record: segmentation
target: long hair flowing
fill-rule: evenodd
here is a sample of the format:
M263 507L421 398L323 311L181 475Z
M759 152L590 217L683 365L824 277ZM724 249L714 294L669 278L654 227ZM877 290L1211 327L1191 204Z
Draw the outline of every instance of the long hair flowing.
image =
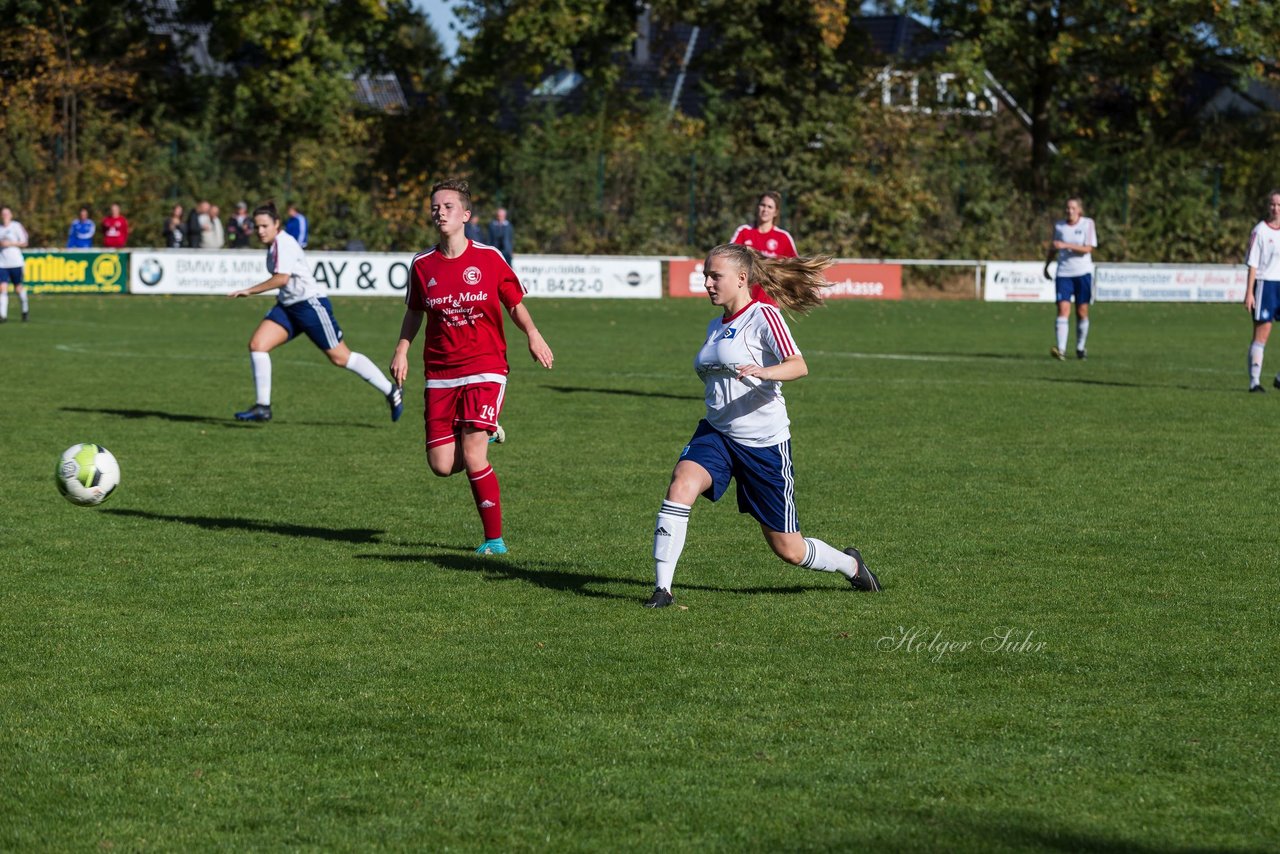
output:
M750 247L737 244L725 244L712 248L707 257L727 257L748 274L748 283L756 283L783 308L803 314L824 303L822 290L830 285L823 273L834 261L828 256L778 258L766 258Z

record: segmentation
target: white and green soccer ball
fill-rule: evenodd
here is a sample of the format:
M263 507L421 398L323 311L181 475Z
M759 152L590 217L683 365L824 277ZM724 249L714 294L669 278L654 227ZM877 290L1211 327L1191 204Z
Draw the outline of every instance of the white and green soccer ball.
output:
M55 472L55 481L60 493L73 504L88 506L100 504L108 498L119 484L121 475L118 461L105 447L91 443L81 443L68 448L61 456Z

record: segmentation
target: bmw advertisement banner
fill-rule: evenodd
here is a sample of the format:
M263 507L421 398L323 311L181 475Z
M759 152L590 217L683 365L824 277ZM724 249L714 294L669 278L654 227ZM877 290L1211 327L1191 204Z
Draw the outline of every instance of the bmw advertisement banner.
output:
M530 296L641 298L661 298L661 261L653 258L586 256L526 256L517 256L513 266ZM129 291L135 294L172 294L217 295L251 286L267 279L266 250L133 250ZM402 253L307 252L315 280L331 296L392 296L403 299L408 283L412 254Z

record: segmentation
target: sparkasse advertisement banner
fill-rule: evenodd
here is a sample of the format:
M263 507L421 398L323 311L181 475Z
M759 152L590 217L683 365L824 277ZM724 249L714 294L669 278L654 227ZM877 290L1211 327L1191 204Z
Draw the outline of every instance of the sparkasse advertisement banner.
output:
M1247 267L1240 265L1103 264L1097 266L1095 294L1099 300L1112 301L1236 302L1243 302L1247 284Z
M124 293L128 284L128 252L80 250L38 250L25 252L23 275L25 284L33 294L91 294Z
M523 255L515 258L513 267L530 296L583 297L661 298L661 261L651 258ZM131 293L213 295L224 294L262 282L268 277L265 250L134 250L130 286ZM331 296L392 296L403 299L409 280L409 267L414 255L405 253L329 252L306 252L315 280Z
M897 300L902 298L902 266L897 264L836 262L824 272L829 285L824 291L824 299L884 299ZM668 294L673 297L706 297L702 259L678 258L668 262Z

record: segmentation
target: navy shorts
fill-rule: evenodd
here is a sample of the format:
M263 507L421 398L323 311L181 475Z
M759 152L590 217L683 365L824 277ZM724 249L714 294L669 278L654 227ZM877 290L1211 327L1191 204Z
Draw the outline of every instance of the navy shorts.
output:
M11 283L15 285L19 285L23 284L23 278L24 268L21 266L9 268L0 268L0 284Z
M777 445L757 448L743 445L727 437L702 419L689 443L682 451L680 459L695 462L711 473L712 485L702 494L710 500L717 502L727 489L731 479L736 480L739 511L750 515L770 530L786 533L799 532L799 525L794 499L794 477L789 440Z
M1068 302L1074 299L1078 305L1086 305L1092 302L1092 273L1081 276L1071 277L1059 277L1055 279L1056 300L1060 302Z
M343 334L334 317L330 301L324 297L312 297L305 300L285 306L278 303L267 313L266 318L285 328L291 341L298 333L305 333L317 347L325 351L333 349L341 343Z
M1280 281L1255 280L1254 291L1255 298L1254 319L1258 322L1273 322L1280 308Z

